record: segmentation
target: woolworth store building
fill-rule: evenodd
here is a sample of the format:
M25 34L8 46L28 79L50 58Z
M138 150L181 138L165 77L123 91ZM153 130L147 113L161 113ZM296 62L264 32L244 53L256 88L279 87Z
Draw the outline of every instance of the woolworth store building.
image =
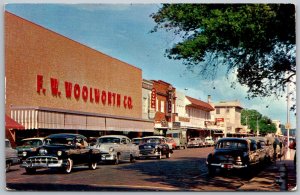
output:
M153 121L142 119L142 70L138 68L97 51L70 39L15 15L9 12L5 12L5 111L7 115L17 122L24 126L24 129L12 131L7 136L18 140L26 137L45 136L55 133L79 133L89 137L95 137L107 134L123 134L133 137L153 132Z

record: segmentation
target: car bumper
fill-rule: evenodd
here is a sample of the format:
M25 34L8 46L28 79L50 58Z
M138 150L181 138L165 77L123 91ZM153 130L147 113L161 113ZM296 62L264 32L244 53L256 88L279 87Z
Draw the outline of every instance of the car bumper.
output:
M66 166L66 163L63 162L63 160L59 160L58 158L49 156L45 156L41 157L31 157L25 160L20 166L20 167L25 168L57 168Z
M145 151L140 151L139 156L140 157L157 157L161 155L160 152L158 152L154 150L143 150Z
M101 154L101 161L111 161L116 160L116 155L110 154Z
M210 166L223 169L241 169L249 167L246 165L238 165L230 163L210 163L212 164L206 163L209 167Z

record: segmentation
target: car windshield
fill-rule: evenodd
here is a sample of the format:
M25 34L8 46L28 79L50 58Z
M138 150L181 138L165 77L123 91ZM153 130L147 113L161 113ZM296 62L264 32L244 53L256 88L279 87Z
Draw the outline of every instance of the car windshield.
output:
M120 143L120 139L119 138L111 137L105 137L103 138L99 138L98 141L99 144L106 143Z
M45 145L72 145L74 144L74 140L71 138L66 137L62 138L61 137L59 138L46 138L44 141Z
M159 143L162 141L158 138L144 138L143 141L145 143Z
M36 147L37 146L42 145L42 141L40 140L23 140L21 144L21 146L31 146Z
M247 144L245 142L229 141L222 141L218 143L217 142L216 148L223 149L247 149Z

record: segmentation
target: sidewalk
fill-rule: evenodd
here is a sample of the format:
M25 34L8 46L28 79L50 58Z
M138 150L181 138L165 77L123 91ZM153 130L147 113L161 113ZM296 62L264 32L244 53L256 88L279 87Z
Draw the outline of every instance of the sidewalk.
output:
M276 183L276 179L279 175L279 170L280 166L282 166L286 165L288 172L288 191L296 191L297 179L296 168L295 168L293 159L294 157L294 152L291 152L291 158L289 159L284 158L283 160L279 160L279 159L274 163L259 173L256 177L252 178L249 182L245 183L242 187L239 188L239 191L260 191L273 192L280 191L280 185Z

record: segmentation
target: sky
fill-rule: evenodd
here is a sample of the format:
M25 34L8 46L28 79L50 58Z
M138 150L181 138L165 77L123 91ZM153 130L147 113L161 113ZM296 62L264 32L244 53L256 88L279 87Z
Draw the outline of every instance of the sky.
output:
M194 73L188 71L181 61L168 59L164 55L166 49L171 47L179 39L170 32L166 32L162 30L155 33L149 33L155 25L155 23L149 14L155 13L161 5L159 4L6 4L5 10L28 20L101 52L142 69L144 79L153 80L163 80L173 85L178 90L183 92L187 95L207 102L207 96L211 95L213 102L239 100L245 109L255 109L263 115L275 120L280 120L283 125L287 122L287 113L286 98L276 99L275 97L265 98L246 99L248 89L238 84L234 89L230 87L232 81L235 81L236 75L233 73L227 76L224 69L220 69L218 74L214 81L209 81ZM296 127L295 116L293 112L290 113L292 129Z

